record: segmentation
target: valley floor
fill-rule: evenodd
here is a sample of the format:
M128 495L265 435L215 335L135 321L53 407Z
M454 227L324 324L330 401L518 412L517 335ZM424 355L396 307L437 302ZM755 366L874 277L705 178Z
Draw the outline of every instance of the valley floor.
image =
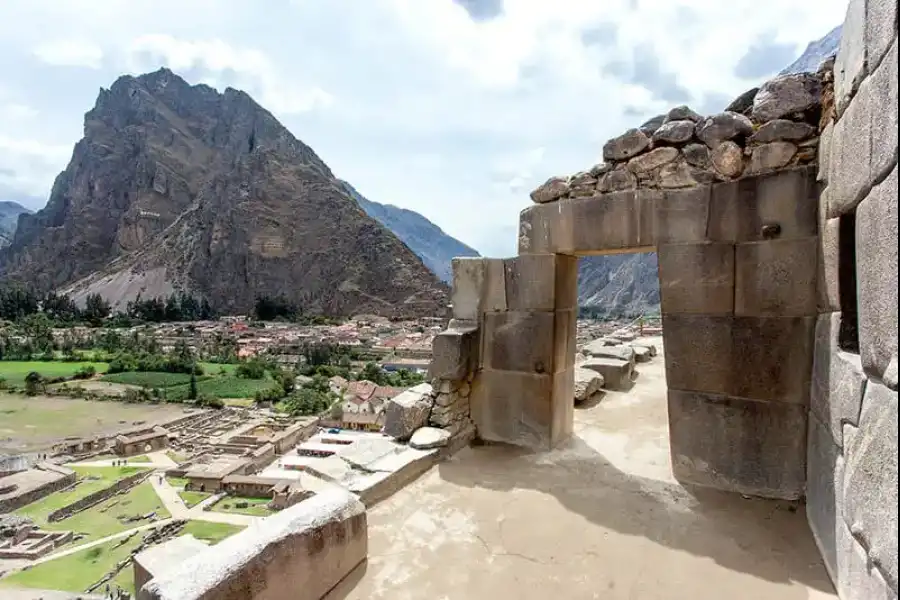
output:
M598 404L576 410L576 434L567 446L550 453L534 454L503 446L469 447L369 511L369 560L328 596L330 600L441 598L447 600L505 597L523 599L690 600L816 600L836 597L811 535L803 508L707 490L687 490L673 479L669 462L664 361L662 356L640 366L641 377L629 393L609 392Z

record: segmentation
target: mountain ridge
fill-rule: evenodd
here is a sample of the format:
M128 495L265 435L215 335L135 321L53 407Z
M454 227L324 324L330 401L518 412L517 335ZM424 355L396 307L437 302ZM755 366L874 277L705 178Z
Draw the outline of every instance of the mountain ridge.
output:
M204 296L222 312L247 312L258 295L284 296L308 311L339 315L365 311L388 316L439 314L446 305L447 289L397 237L361 209L314 151L295 137L246 93L229 87L221 93L205 85L192 85L165 68L139 76L124 75L99 93L94 107L85 114L84 136L75 146L69 166L56 178L46 208L21 218L10 246L0 252L0 275L13 280L26 278L38 289L63 289L80 299L96 291L118 306L142 293L144 297L181 290Z

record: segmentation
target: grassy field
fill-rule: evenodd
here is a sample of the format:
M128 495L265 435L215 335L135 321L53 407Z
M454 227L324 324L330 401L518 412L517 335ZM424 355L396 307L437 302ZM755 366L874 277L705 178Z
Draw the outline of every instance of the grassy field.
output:
M188 384L190 380L190 375L185 373L153 372L134 372L130 371L104 375L103 380L108 382L152 388L168 388L174 386ZM204 376L199 376L198 381L202 379Z
M97 373L104 373L108 368L108 363L102 362L91 362L87 361L77 362L41 361L0 361L0 377L5 378L7 385L19 388L24 386L25 378L29 372L36 371L46 378L72 377L80 368L93 365Z
M167 450L165 453L168 458L179 464L186 461L188 458L188 456L173 450Z
M96 434L105 430L114 431L127 428L137 421L153 421L183 413L183 407L175 405L131 404L107 401L95 401L67 398L39 396L29 397L0 391L0 452L16 453L47 449L62 438L72 436L80 437ZM1 361L0 365L10 364Z
M139 544L144 534L135 536L121 547L112 549L121 540L115 540L54 560L40 564L29 570L20 572L0 581L0 586L7 587L11 586L42 589L51 589L72 592L82 592L89 586L96 582L118 562L126 559ZM183 534L190 534L213 545L241 530L242 527L225 524L196 521L189 521L183 530ZM134 595L133 569L130 564L113 579L113 582Z
M198 504L211 496L210 493L190 491L179 491L178 495L189 509Z
M271 498L252 498L246 497L228 496L215 504L211 509L216 512L240 514L260 517L269 516L275 512L265 506L271 501ZM245 502L249 505L245 508L238 508L234 505Z

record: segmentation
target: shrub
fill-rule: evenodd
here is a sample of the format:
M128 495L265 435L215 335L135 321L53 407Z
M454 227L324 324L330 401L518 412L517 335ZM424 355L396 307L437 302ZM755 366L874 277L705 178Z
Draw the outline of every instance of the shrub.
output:
M235 371L237 377L249 379L261 379L265 377L265 366L263 362L257 358L254 358L243 362L238 365Z
M127 403L145 403L150 402L153 400L149 392L144 388L137 389L129 388L125 393L122 400Z
M44 384L44 379L41 374L35 371L30 371L25 378L25 391L26 395L31 396L37 395L39 391L43 390Z
M222 409L225 405L223 400L216 397L203 394L199 396L195 403L197 406L201 407L217 409Z
M95 376L96 370L93 365L87 365L78 369L73 376L74 379L89 379Z

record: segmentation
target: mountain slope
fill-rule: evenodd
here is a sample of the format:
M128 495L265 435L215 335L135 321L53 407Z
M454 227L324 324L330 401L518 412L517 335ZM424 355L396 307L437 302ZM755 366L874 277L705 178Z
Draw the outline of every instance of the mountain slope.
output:
M425 265L443 281L448 283L452 282L452 269L451 260L455 257L475 257L480 256L477 251L443 232L439 227L420 214L413 211L371 201L364 197L346 181L340 181L348 193L362 208L370 216L389 229L414 252L421 258Z
M247 312L259 295L285 296L308 311L341 314L371 312L392 316L442 313L448 291L411 250L358 206L314 151L298 140L246 93L229 88L222 93L203 85L192 86L166 68L137 77L124 76L99 94L95 107L85 115L85 136L76 145L69 166L56 179L46 208L22 219L11 245L0 254L0 278L26 279L40 289L64 288L79 298L96 291L118 305L131 299L184 290L206 297L221 312Z
M821 64L827 59L837 54L840 44L842 24L834 29L822 38L809 44L806 49L796 61L782 71L780 74L792 74L804 72L815 72Z
M15 202L9 201L0 201L0 248L4 247L10 243L17 226L18 216L23 213L30 214L32 211Z

